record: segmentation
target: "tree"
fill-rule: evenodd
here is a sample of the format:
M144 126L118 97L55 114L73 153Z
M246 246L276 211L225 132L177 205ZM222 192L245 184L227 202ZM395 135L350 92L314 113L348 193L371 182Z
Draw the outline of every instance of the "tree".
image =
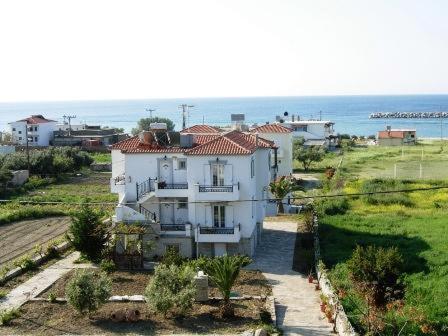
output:
M236 255L232 256L226 255L209 259L203 259L202 268L221 293L224 299L220 309L222 317L234 317L234 309L230 302L230 295L232 287L233 287L242 267L246 266L252 262L252 260L246 256Z
M325 153L324 149L319 146L312 146L306 147L298 140L296 140L293 145L293 153L294 159L298 160L302 164L305 171L308 171L312 163L322 161L324 157Z
M112 281L103 273L99 274L89 270L82 269L76 271L74 275L67 284L65 291L69 304L75 308L79 313L84 314L88 312L89 314L95 311L108 300L111 295Z
M156 267L154 275L151 279L145 291L145 297L150 308L155 311L161 313L165 316L170 312L175 315L182 315L192 309L197 290L194 279L195 273L191 267L187 266L181 266L160 264Z
M13 176L13 175L11 171L6 169L0 168L0 191L1 191L5 190L8 183L9 182L10 182Z
M278 213L284 213L284 208L283 201L286 196L291 192L292 188L292 181L288 178L284 176L283 176L278 179L277 180L270 183L269 188L271 192L277 200L277 209Z
M133 128L132 130L132 134L135 135L144 130L149 130L150 128L150 124L153 123L166 123L167 125L167 130L169 131L173 131L175 127L175 125L172 120L168 119L169 118L157 117L153 117L149 118L143 118L138 121L137 128Z
M76 250L80 251L82 256L92 261L98 261L101 257L106 244L109 238L109 235L106 224L101 221L102 214L94 210L85 201L82 205L80 210L75 212L72 216L72 222L69 228L67 236L68 239L72 244Z

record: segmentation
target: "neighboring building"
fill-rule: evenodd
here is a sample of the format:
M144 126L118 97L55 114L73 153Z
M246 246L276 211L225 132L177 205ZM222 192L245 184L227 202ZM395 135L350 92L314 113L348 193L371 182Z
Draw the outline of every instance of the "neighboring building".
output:
M334 122L329 121L317 120L296 120L292 119L291 121L284 120L281 124L286 127L291 128L293 137L302 137L305 141L304 146L319 146L332 147L336 146L338 142L337 137L334 133Z
M27 145L27 134L28 136L28 142L29 146L49 146L50 142L53 138L53 133L56 128L57 121L47 119L41 115L33 115L30 117L14 122L9 123L11 130L12 142L19 145Z
M103 129L99 126L86 126L83 130L66 130L54 131L54 135L52 145L57 146L76 146L92 148L99 147L106 147L128 138L127 134L120 133L114 129Z
M417 140L416 133L416 129L392 129L389 127L387 127L386 130L378 132L377 139L378 145L385 146L394 146L411 145L415 145Z
M92 126L88 126L87 124L70 124L66 122L65 123L57 124L56 129L56 130L63 131L67 131L71 130L76 131L83 130L87 129ZM93 126L95 128L101 126Z
M146 259L163 255L167 247L174 247L183 255L189 257L196 255L246 254L252 256L259 241L265 212L267 191L271 176L271 150L274 146L273 142L264 139L256 135L234 131L223 133L204 125L199 125L183 130L181 134L167 131L159 123L149 131L143 131L140 135L123 141L112 146L112 168L111 191L119 194L119 202L113 222L138 222L146 224L151 233L145 234L144 241L153 240L156 244L156 248L143 252Z
M277 160L273 160L277 162L276 177L284 176L288 176L292 174L293 164L292 141L293 143L292 131L291 129L280 124L267 124L253 128L252 128L250 132L257 134L263 138L274 142L274 144L279 148L274 151L274 156L276 156Z

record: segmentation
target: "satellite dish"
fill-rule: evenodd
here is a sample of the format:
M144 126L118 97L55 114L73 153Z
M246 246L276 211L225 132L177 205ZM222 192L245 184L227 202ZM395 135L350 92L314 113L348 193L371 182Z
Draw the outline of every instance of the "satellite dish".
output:
M284 123L284 119L280 119L279 121L280 123Z
M284 113L285 118L287 115L288 117L288 112L286 110Z

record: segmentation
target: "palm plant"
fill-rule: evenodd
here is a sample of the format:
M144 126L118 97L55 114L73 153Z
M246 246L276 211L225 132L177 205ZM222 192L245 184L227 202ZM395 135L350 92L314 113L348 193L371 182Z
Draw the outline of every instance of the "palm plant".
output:
M251 263L251 259L245 256L229 256L225 255L220 257L216 257L204 264L205 271L221 293L223 297L223 304L221 305L220 312L221 316L226 318L234 316L234 309L230 302L230 298L231 290L240 272L241 268Z
M277 180L270 183L269 188L271 192L275 197L277 200L277 209L278 213L284 213L283 199L291 192L292 188L292 183L290 179L284 176L283 176L278 179Z

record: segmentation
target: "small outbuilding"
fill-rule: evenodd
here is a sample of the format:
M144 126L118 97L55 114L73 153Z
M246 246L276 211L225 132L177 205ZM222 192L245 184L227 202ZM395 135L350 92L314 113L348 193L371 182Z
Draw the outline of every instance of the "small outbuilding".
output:
M416 129L393 129L388 126L385 131L379 131L377 137L378 145L383 146L396 146L411 145L415 145L417 140L416 133Z

